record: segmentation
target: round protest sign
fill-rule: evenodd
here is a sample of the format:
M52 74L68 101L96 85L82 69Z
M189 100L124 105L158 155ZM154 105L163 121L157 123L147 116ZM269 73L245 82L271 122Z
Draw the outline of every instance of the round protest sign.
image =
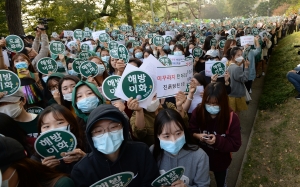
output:
M113 100L119 98L115 96L115 91L121 78L121 77L116 75L112 75L108 77L103 81L102 86L102 92L104 95L108 100Z
M110 38L108 34L106 33L101 33L99 36L99 41L102 42L108 42Z
M129 61L129 53L127 49L124 45L120 44L119 43L118 50L118 59L120 59L124 60L124 63L128 63Z
M92 32L88 30L86 31L84 31L84 38L91 38L92 36Z
M18 75L11 71L7 70L0 70L0 92L6 92L6 96L12 95L20 88L21 84L20 80L18 76Z
M172 66L172 61L167 57L162 57L158 59L164 66Z
M108 45L109 50L117 49L119 44L115 41L114 42L113 40L109 42Z
M169 44L172 39L172 37L170 36L166 36L165 38L165 42Z
M117 41L121 41L125 40L125 35L121 34L118 34L117 37Z
M114 30L111 32L111 36L116 37L119 32L118 30Z
M214 38L213 37L210 41L210 46L216 46L217 44L217 40Z
M203 50L199 47L195 47L194 49L193 47L192 53L193 57L201 57L203 54Z
M183 41L181 42L183 47L186 48L188 44L187 41Z
M225 74L226 68L226 67L222 62L218 61L216 62L212 65L211 70L213 75L217 75L216 74L220 76Z
M90 48L88 44L84 43L86 44L82 44L81 46L81 50L84 51L89 51L89 47Z
M40 107L31 107L25 110L29 113L37 114L40 114L44 109Z
M6 46L7 50L11 51L12 52L21 52L24 48L24 43L22 39L18 36L14 35L10 35L5 38L6 42Z
M62 159L64 155L64 154L61 153L69 152L73 151L76 147L77 146L77 142L76 138L71 132L64 130L51 130L41 134L36 140L34 146L35 149L38 154L43 158L51 156L55 156L56 159Z
M222 50L225 46L226 40L222 39L224 40L220 40L219 45L219 46Z
M186 33L185 36L186 39L189 39L190 38L190 34L188 33Z
M201 44L204 44L206 37L204 36L200 36L200 39L199 40Z
M88 77L90 76L94 77L98 75L98 67L96 63L90 61L86 61L82 63L79 68L80 74L84 76L84 77Z
M133 41L132 44L133 47L140 46L141 46L141 42L139 41Z
M201 34L200 33L196 33L195 36L198 40L201 36Z
M138 70L139 71L133 71L127 74L124 78L122 84L122 89L126 97L130 98L131 97L135 98L133 99L138 99L138 101L142 101L146 99L150 96L154 89L154 83L150 75L149 76L146 72Z
M118 53L118 49L112 49L112 51L111 49L109 53L112 58L118 59L119 58Z
M53 72L52 73L56 72L57 68L58 68L57 63L55 60L49 57L45 57L41 59L37 62L37 70L41 73L45 75L49 74L49 72Z
M134 177L134 173L130 172L120 172L122 173L118 173L105 178L91 185L90 187L116 187L118 186L123 187L127 187L133 178Z
M184 167L180 166L181 167L177 167L170 170L165 173L154 180L151 184L153 187L170 186L172 185L172 183L180 179L184 173L185 169Z
M162 36L158 35L156 36L152 39L153 44L156 46L163 46L165 42L164 43L164 38Z
M76 73L80 73L80 72L79 68L82 63L86 61L82 59L78 59L78 58L74 60L72 64L72 68Z
M49 46L50 51L51 53L56 55L61 54L63 54L65 51L65 46L62 42L56 41L52 42L51 42Z
M256 28L252 28L252 34L255 36L259 34L259 30Z
M127 26L125 25L120 26L119 28L122 32L126 32L127 30Z
M227 40L232 39L234 39L234 36L232 35L228 35L227 38Z
M79 58L85 60L86 60L93 55L89 52L84 52L86 51L79 53Z
M76 40L80 40L80 41L84 39L84 34L83 30L79 29L75 29L77 30L74 30L74 37Z

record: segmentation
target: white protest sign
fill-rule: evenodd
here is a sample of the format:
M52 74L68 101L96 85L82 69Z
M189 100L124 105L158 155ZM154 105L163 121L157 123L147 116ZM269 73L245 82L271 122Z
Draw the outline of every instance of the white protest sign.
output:
M157 77L156 75L157 87L157 98L163 98L172 97L178 93L180 91L185 91L187 82L186 83L187 77L187 66L166 66L162 67L157 67L156 71Z
M168 57L171 61L172 62L172 66L180 66L181 65L181 61L184 60L185 60L185 56L183 55L178 56L176 55L168 55Z
M119 44L125 45L125 40L121 40L123 41L115 41Z
M135 41L135 37L129 37L129 40L131 40Z
M254 36L241 36L240 38L241 46L244 46L248 44L249 45L254 45Z
M102 33L106 33L105 30L101 30L101 31L92 32L92 36L94 40L99 39L99 35Z
M175 31L165 31L165 35L172 36L172 38L174 38L176 34L175 35Z
M192 113L194 109L198 106L199 103L202 103L202 97L200 95L201 92L204 92L204 87L202 86L197 86L196 91L194 94L193 99L191 103L190 107L188 111L188 113Z
M216 61L212 60L214 61L208 60L210 61L206 61L205 64L205 76L211 77L213 75L212 71L212 67ZM222 62L225 66L226 68L226 62ZM223 77L225 76L223 75L219 76L218 77L218 78Z
M74 36L74 32L70 30L65 30L63 31L64 33L64 37L73 37Z

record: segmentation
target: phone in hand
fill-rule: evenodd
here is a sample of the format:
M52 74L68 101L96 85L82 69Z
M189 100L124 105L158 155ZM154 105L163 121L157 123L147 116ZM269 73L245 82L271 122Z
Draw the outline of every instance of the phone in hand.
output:
M208 136L203 136L203 140L204 139L208 140L212 138Z

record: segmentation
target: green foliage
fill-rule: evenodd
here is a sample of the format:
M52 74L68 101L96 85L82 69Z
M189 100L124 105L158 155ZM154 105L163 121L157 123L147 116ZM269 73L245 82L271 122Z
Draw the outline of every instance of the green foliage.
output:
M0 36L5 36L9 34L7 23L7 21L5 11L5 1L0 1Z
M258 16L268 16L268 13L271 15L272 14L268 12L270 11L272 10L268 10L269 6L269 3L267 2L261 2L258 7L257 7L255 11Z
M251 16L252 12L253 5L258 1L256 0L251 0L253 1L245 0L232 0L228 1L229 8L231 16L235 17L236 16L242 16L247 17Z

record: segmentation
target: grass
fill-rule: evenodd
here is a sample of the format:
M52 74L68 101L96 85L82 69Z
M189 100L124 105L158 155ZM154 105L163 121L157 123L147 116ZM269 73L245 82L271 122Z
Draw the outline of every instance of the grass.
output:
M300 33L296 33L284 39L277 47L273 54L270 65L268 67L268 72L265 81L263 93L260 102L260 109L269 108L265 110L259 110L253 129L253 133L243 168L242 173L242 179L239 186L244 187L295 187L300 186L300 134L299 101L290 96L295 95L294 88L285 78L285 73L300 63L297 59L297 51L293 47L294 43L300 43Z
M295 89L291 83L287 80L286 75L288 71L293 69L300 63L300 59L297 53L299 48L293 48L294 44L300 44L300 32L288 36L281 40L278 45L273 51L270 61L265 79L265 82L262 95L259 102L259 109L264 110L268 108L273 108L276 104L280 104L284 102L291 96L296 95Z

